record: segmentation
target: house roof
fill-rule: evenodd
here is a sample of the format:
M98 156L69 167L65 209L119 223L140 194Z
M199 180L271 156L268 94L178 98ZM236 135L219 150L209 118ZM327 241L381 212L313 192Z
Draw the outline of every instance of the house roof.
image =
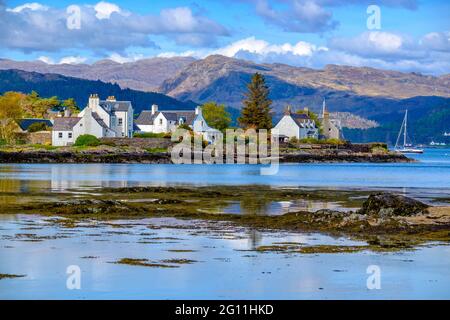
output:
M145 110L147 111L142 111L134 123L135 123L138 125L151 125L156 117L158 113L156 113L152 115L151 111Z
M54 119L53 130L56 131L68 131L72 130L75 125L80 121L81 117L60 117Z
M294 121L297 125L301 126L306 122L311 119L307 114L301 113L303 114L290 114L290 115Z
M45 123L47 127L52 127L53 125L53 124L50 120L46 119L45 119L26 118L22 119L17 119L16 121L20 128L25 131L28 130L29 126L35 123Z
M100 101L99 105L107 111L107 112L120 111L128 111L129 107L131 106L131 102L129 101L111 101L103 100L105 101Z
M135 123L139 125L152 125L156 117L161 113L166 119L170 121L174 121L178 122L180 118L183 118L184 122L189 125L192 125L196 116L195 110L168 110L166 111L159 111L152 115L150 111L142 111L138 118L136 119Z
M108 127L98 114L96 112L92 112L92 115L95 120L104 128L108 128Z

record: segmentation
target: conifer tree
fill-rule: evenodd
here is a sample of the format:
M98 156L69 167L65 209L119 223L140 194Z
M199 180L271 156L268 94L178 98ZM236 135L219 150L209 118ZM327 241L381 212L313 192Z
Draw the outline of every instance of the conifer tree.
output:
M239 123L245 128L255 128L256 130L263 129L272 129L272 118L270 113L272 101L269 98L269 89L266 85L264 76L258 73L255 73L252 78L250 83L248 85L248 90L245 95L245 99L242 101L244 106L241 112L241 115L238 119Z

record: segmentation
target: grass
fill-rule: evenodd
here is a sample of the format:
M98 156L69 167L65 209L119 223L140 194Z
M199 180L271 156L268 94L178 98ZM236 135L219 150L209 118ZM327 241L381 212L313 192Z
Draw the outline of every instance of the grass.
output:
M150 153L164 153L168 151L168 149L166 148L162 148L156 147L158 148L146 148L145 150Z
M165 133L158 133L146 132L144 133L134 133L133 137L138 138L166 138L167 136L167 134ZM170 138L170 135L169 136Z

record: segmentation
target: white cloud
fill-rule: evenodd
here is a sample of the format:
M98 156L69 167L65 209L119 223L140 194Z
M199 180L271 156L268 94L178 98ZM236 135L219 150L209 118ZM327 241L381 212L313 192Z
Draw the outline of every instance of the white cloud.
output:
M130 47L158 47L149 37L153 35L163 36L179 44L197 46L213 47L217 37L228 35L228 29L212 20L193 12L188 7L165 9L158 15L143 15L122 10L118 5L106 2L99 2L95 6L87 5L80 5L81 21L79 29L67 29L67 20L69 16L65 8L47 8L45 12L42 5L30 5L26 8L16 8L9 10L0 5L0 46L5 49L20 50L27 53L39 51L50 52L65 49L87 49L97 53L106 51L123 52Z
M6 11L10 12L19 13L23 11L24 10L28 10L35 11L40 10L44 11L48 10L48 7L36 2L32 2L34 3L26 3L24 4L11 9L9 8L6 9Z
M308 42L300 41L295 44L286 43L278 45L276 44L271 44L264 40L259 40L254 37L250 37L235 42L213 52L215 54L219 54L230 57L234 57L240 52L244 51L250 53L265 56L272 54L282 55L289 54L297 56L311 56L315 51L322 50L326 50L326 48L317 46Z
M173 52L164 52L157 55L157 57L163 58L182 57L191 57L200 58L204 57L209 54L208 53L200 51L189 50L184 52L179 53Z
M139 60L144 59L144 55L142 54L132 54L125 56L126 55L121 55L117 53L112 53L114 54L109 55L108 59L109 59L115 62L123 64L124 63L133 62Z
M48 64L79 64L83 63L87 61L87 58L79 56L69 56L61 58L58 62L55 62L55 60L49 57L45 56L40 56L38 59L38 60Z
M83 63L87 60L85 57L75 56L69 56L65 57L64 56L61 60L60 58L59 64L79 64Z
M438 51L450 51L450 31L446 31L448 32L432 32L427 34L420 40L420 44L425 48Z
M109 19L112 13L117 12L115 13L120 13L121 11L120 7L119 6L115 4L102 1L97 3L94 7L94 8L96 12L96 17L99 19Z
M53 59L49 58L51 57L44 56L40 56L38 59L38 60L48 64L55 64Z

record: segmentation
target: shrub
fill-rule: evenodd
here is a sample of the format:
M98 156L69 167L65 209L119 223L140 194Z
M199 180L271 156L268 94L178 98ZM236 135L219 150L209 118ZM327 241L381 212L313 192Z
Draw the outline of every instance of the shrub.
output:
M160 133L146 132L142 132L140 133L134 133L133 137L134 136L136 138L165 138L166 133Z
M31 132L45 131L49 129L47 125L43 122L34 122L36 123L32 123L28 128L28 132L33 133Z
M100 140L96 137L92 135L86 134L82 135L80 135L76 140L74 144L74 146L96 146L100 145Z

